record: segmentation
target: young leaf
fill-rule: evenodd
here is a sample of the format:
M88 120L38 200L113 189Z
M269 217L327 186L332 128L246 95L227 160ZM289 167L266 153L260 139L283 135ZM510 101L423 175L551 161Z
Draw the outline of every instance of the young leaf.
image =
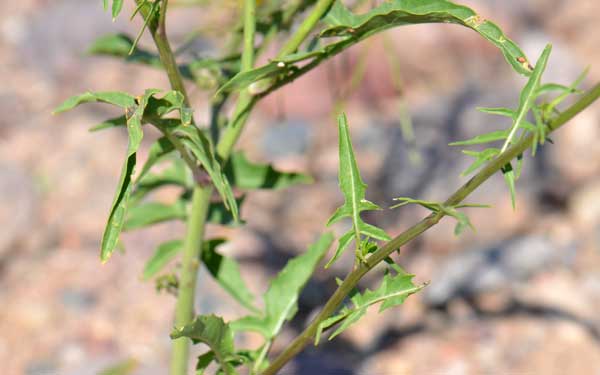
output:
M127 128L129 136L129 141L126 159L122 169L120 178L110 211L109 216L102 239L101 250L101 258L102 262L106 262L109 258L116 247L120 233L124 224L128 201L132 188L132 180L134 171L136 164L136 152L140 145L143 136L142 125L142 117L149 98L159 90L146 90L143 96L139 97L137 106L131 115L127 118Z
M406 197L393 198L396 201L400 201L400 203L393 206L390 208L395 208L410 204L417 204L436 213L440 212L457 220L454 233L459 236L463 232L465 228L469 227L474 230L475 230L467 215L457 210L459 208L471 207L484 208L490 207L488 205L463 203L453 206L448 206L438 202L419 200Z
M358 255L358 249L361 242L361 235L380 240L390 240L389 235L379 228L364 222L360 216L361 212L367 210L377 210L381 208L365 198L366 189L367 185L362 181L352 147L346 116L343 114L338 117L339 143L339 185L345 200L344 204L336 210L327 223L329 225L347 217L352 218L352 228L341 237L334 256L325 267L328 267L343 253L353 237L355 241Z
M226 374L232 374L236 372L229 362L235 355L234 351L233 334L229 324L225 323L222 318L214 315L203 315L195 318L194 321L182 327L176 327L170 336L173 339L185 337L190 339L195 343L204 343L210 348L221 367Z
M468 140L462 141L453 142L448 145L452 146L458 146L473 145L487 143L505 139L508 134L508 130L499 130L501 131L496 131L476 136Z
M74 108L80 104L92 102L101 102L115 105L124 108L132 107L136 105L135 98L127 93L119 92L86 92L86 93L68 98L61 105L54 109L53 114L57 114Z
M179 240L172 240L167 242L166 242L159 245L152 257L145 264L142 276L145 281L153 277L181 251L183 247L183 241Z
M310 246L307 252L289 261L284 268L272 281L268 290L265 295L265 312L263 316L247 316L231 323L233 331L249 330L261 333L266 340L270 340L278 334L284 322L291 319L297 311L297 302L300 293L333 241L333 234L325 233L314 244Z
M238 302L249 310L255 313L259 311L254 305L254 297L247 287L241 276L239 264L234 259L220 254L215 249L226 241L223 239L212 239L203 243L203 249L201 255L201 259L210 273L221 286Z
M379 312L401 304L405 301L407 297L421 290L425 285L415 286L412 281L413 275L404 273L400 273L394 276L388 273L384 277L379 287L372 291L368 289L362 294L357 292L351 297L352 307L343 307L338 314L323 321L320 325L317 333L315 337L315 346L319 342L322 331L327 328L341 322L341 324L328 339L331 340L355 323L366 313L368 308L373 305L382 302Z
M309 176L299 173L277 171L271 164L262 164L254 163L248 160L243 152L234 152L224 168L225 174L233 186L243 189L281 189L295 184L308 183L313 182Z
M501 150L501 153L505 151L511 143L522 122L531 108L534 104L536 97L536 93L543 73L546 67L549 56L552 48L551 45L547 45L539 58L533 71L526 84L522 90L520 95L519 106L516 112L516 116L514 118L514 122L510 130L510 132Z
M476 159L466 170L461 173L462 176L465 176L471 173L477 169L481 166L486 162L490 160L500 153L500 150L496 148L489 148L479 152L463 150L463 153Z

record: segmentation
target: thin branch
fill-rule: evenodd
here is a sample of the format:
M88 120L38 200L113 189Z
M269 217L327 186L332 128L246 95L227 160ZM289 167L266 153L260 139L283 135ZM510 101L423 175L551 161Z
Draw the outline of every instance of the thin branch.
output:
M288 347L282 352L261 375L274 375L289 361L302 351L307 344L312 341L318 329L319 324L333 314L351 291L355 288L363 276L392 253L439 222L446 215L441 211L429 215L387 243L370 256L367 261L351 272L347 276L325 305L319 314L314 318L306 329L292 341ZM497 157L486 164L484 168L462 186L445 201L444 205L457 205L462 201L479 186L513 159L531 147L535 140L533 135L529 135ZM600 83L598 83L574 104L555 118L548 126L548 134L562 126L590 105L600 97Z

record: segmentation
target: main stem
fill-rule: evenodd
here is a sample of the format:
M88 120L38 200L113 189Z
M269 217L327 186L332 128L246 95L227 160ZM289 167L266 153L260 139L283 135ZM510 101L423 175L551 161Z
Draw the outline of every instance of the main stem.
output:
M210 198L212 194L212 188L208 186L195 185L192 196L192 204L189 215L183 253L181 273L175 312L175 319L174 323L176 327L181 327L192 321L194 317L194 305L196 285L200 255L204 233L205 222L210 204ZM189 355L189 346L190 342L188 338L183 337L173 340L171 364L171 374L183 375L187 374L187 370Z
M203 185L197 180L192 193L192 203L188 218L188 224L184 244L181 273L175 312L174 323L176 327L181 327L191 322L194 316L194 308L197 274L204 233L205 223L212 193L212 187ZM165 69L172 89L181 92L188 107L190 105L190 101L166 34L166 16L168 5L168 0L162 0L159 13L158 20L150 19L149 28L158 51L161 62ZM189 355L189 339L185 338L173 339L171 366L171 375L186 375L187 371ZM195 175L198 167L192 160L188 153L175 138L166 131L167 136L178 150ZM144 18L153 17L148 6L144 6L140 11ZM135 0L139 4L143 0Z
M312 341L321 322L333 315L346 297L357 285L363 276L397 249L418 236L436 224L445 216L443 211L431 214L390 241L370 256L367 261L349 273L342 283L327 302L319 314L314 318L306 329L294 339L290 345L282 352L261 375L274 375L289 361L302 351L307 344ZM461 187L445 201L444 205L455 205L461 202L479 186L513 159L530 148L535 140L533 136L529 135L494 159L487 163L483 169ZM562 126L600 97L600 84L597 84L577 102L559 115L548 127L548 134Z

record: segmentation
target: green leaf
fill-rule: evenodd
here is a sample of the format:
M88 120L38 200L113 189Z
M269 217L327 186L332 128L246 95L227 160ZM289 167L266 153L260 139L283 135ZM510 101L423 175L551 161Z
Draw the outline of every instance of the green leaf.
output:
M182 327L176 327L170 336L173 339L184 337L190 338L195 343L204 343L210 348L221 367L228 375L236 372L229 362L234 355L233 333L229 324L225 323L222 318L214 315L202 315L195 318L193 322Z
M281 189L296 184L313 182L309 176L299 173L282 172L278 171L270 164L260 164L254 163L248 160L243 152L234 152L224 168L225 174L233 186L243 189Z
M193 187L193 179L190 171L184 161L176 156L175 156L168 167L156 173L147 173L143 175L136 184L130 199L134 205L154 190L163 186L169 185L182 187L186 192Z
M464 208L468 207L475 208L486 208L490 207L489 205L477 204L472 204L466 203L449 206L439 202L427 201L415 199L407 197L398 197L393 200L401 202L393 206L390 208L395 208L410 204L417 204L435 213L441 212L445 215L450 216L457 220L454 233L455 235L459 235L468 227L475 230L467 215L457 210L459 208Z
M209 207L209 210L207 216L207 221L211 223L226 226L237 226L245 221L234 218L231 211L221 202L212 202ZM236 203L237 207L241 207L245 199L245 196L241 196L240 198L236 199Z
M239 220L239 216L237 204L230 185L227 179L223 173L219 162L216 158L214 149L211 143L204 133L194 126L188 126L182 125L174 129L173 134L180 137L183 144L193 153L195 157L202 165L210 177L216 189L219 193L227 209L231 211L234 220Z
M218 96L223 93L238 90L240 90L249 86L253 83L275 76L288 74L290 70L296 68L293 64L315 57L322 53L321 51L313 51L309 52L300 52L272 60L267 64L261 67L238 73L217 90L214 96Z
M341 237L334 256L325 266L327 268L343 253L350 242L353 235L357 248L357 252L361 241L361 235L380 240L390 240L389 235L379 228L364 222L360 216L360 212L368 210L378 210L381 208L365 198L366 189L367 185L362 181L352 147L346 116L343 114L338 117L339 143L339 185L345 200L344 204L336 210L327 223L329 225L347 217L352 218L352 228Z
M183 248L183 241L179 240L172 240L167 242L166 242L159 245L152 257L145 264L142 276L144 280L148 280L154 276L180 252Z
M73 96L64 101L61 105L54 109L53 114L57 114L74 108L80 104L92 102L99 102L111 104L124 108L132 107L136 105L135 98L127 93L119 92L86 92L84 94Z
M490 160L500 153L500 150L496 148L489 148L479 152L463 150L463 153L476 159L466 170L461 173L461 175L465 176L471 173L477 169L481 166L486 162Z
M501 150L501 153L505 151L512 142L517 131L521 125L530 109L534 105L536 97L536 93L540 83L541 77L546 67L549 56L552 48L551 45L547 45L539 58L533 71L526 84L522 90L520 96L519 104L514 121L509 134Z
M94 132L110 128L118 127L122 127L126 126L126 124L127 120L125 115L106 120L101 123L98 124L89 129L90 132Z
M274 338L280 331L284 322L291 319L297 310L297 303L300 293L333 241L333 234L325 233L314 244L310 246L307 252L289 261L284 268L272 281L268 290L265 295L265 312L263 316L247 316L231 323L231 327L235 331L248 330L260 332L267 341Z
M556 91L560 92L562 94L566 93L567 94L574 94L582 92L580 91L575 88L560 84L554 83L547 83L539 86L536 93L536 96L539 96L543 94L551 92Z
M139 97L137 106L130 115L127 120L127 128L129 136L129 141L126 159L122 169L116 192L114 197L106 227L103 234L101 248L101 259L103 263L107 261L116 247L125 219L129 197L132 189L132 179L136 164L136 153L143 137L142 124L142 117L149 98L159 90L146 90L143 96Z
M328 339L331 340L355 323L366 313L368 308L375 304L381 303L379 311L380 312L403 303L407 297L421 290L425 285L415 286L412 281L414 275L408 274L403 272L391 277L391 273L386 273L379 287L372 291L368 289L362 294L358 292L354 293L351 298L352 307L343 307L338 314L323 321L319 326L318 331L315 337L315 346L319 342L322 331L327 328L341 322L340 325Z
M209 351L197 357L196 371L196 375L204 375L205 372L204 372L207 367L215 360L215 355L213 351Z
M141 49L138 46L130 55L129 52L133 46L134 40L126 34L118 33L120 34L111 34L105 35L95 40L89 48L87 52L94 55L118 57L122 58L129 62L139 63L157 68L163 68L159 56L149 51Z
M321 32L321 37L342 36L353 38L362 38L387 29L398 26L425 23L452 23L470 28L479 34L500 49L508 63L519 73L526 75L531 73L523 52L514 42L509 39L497 25L484 19L470 8L443 0L396 0L386 2L364 14L357 15L353 14L338 0L334 3L325 19L330 27Z
M501 131L496 131L476 136L468 140L453 142L448 145L452 146L458 146L473 145L487 143L505 139L508 134L508 130L499 130Z
M129 208L125 222L122 230L127 231L144 227L163 222L177 219L182 220L186 218L186 202L180 199L171 204L167 204L154 202L143 203Z
M254 94L258 94L285 82L289 82L305 72L317 66L319 62L331 57L374 34L398 26L426 23L454 23L470 28L497 47L514 70L521 74L531 75L531 68L523 52L513 41L509 39L497 25L482 18L471 9L448 1L438 0L396 0L388 1L366 13L361 15L354 15L339 1L334 2L324 20L331 26L321 33L320 37L341 37L330 43L306 52L301 51L269 62L263 66L247 71L238 73L221 87L216 94L244 89L254 83L261 87L249 90ZM306 62L302 67L294 65L300 62Z
M217 247L226 241L223 239L212 239L203 243L203 249L201 255L201 259L210 273L221 286L238 302L249 310L255 313L259 311L254 305L254 297L247 287L241 275L239 266L235 259L222 255L216 251Z
M123 0L113 0L112 5L112 15L113 21L114 21L121 11L123 6Z
M499 107L495 108L491 107L477 107L477 110L484 113L498 115L512 118L516 117L516 111L503 107Z

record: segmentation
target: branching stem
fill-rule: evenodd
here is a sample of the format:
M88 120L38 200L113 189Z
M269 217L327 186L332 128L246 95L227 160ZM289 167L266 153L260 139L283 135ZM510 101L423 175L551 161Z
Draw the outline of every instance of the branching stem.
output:
M306 345L313 340L320 323L334 314L340 305L348 295L357 285L363 276L395 251L439 222L445 215L443 211L431 214L396 237L389 241L369 257L366 263L362 263L347 275L342 283L327 302L321 311L311 322L308 327L293 340L290 344L271 364L261 375L274 375L288 362L303 350ZM531 147L535 141L534 136L530 134L498 156L486 164L484 168L457 190L443 204L449 206L459 204L479 186L513 159ZM574 104L555 118L548 126L548 134L562 126L600 97L600 83L598 83Z

